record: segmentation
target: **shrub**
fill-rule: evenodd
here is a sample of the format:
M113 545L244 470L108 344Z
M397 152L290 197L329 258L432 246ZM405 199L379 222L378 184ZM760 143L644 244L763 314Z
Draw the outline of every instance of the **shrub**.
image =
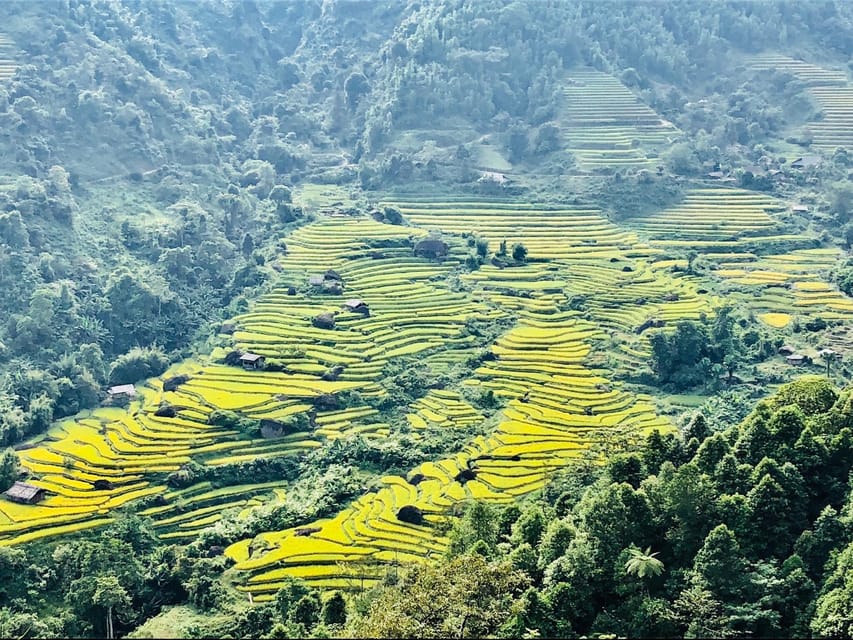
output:
M224 410L215 410L208 416L208 423L228 429L238 430L243 434L253 437L260 437L261 421L242 416L236 412Z
M169 360L160 348L154 347L149 348L135 348L120 356L112 363L109 374L109 383L113 385L122 384L134 384L145 379L161 375L169 367Z

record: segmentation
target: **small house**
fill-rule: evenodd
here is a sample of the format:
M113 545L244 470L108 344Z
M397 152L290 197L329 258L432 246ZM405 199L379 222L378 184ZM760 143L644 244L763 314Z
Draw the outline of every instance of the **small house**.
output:
M818 352L818 356L822 358L833 359L839 354L836 351L828 348L824 348Z
M119 385L113 386L108 389L108 394L111 399L132 399L136 397L136 391L134 385L130 384L123 385Z
M791 207L792 212L797 213L808 213L809 209L808 205L802 204L796 204Z
M796 351L795 348L789 345L784 345L778 349L778 354L788 356L795 354Z
M712 171L707 174L708 177L712 179L721 179L725 176L724 172L720 171Z
M236 328L235 324L231 322L226 322L221 325L220 333L227 335L231 335L235 332Z
M343 306L347 310L352 312L361 314L365 316L369 316L370 314L369 306L363 300L359 299L350 299L345 302Z
M45 498L45 490L27 483L17 481L3 494L7 499L20 504L34 504Z
M821 164L822 160L820 156L816 155L805 155L807 156L800 157L794 160L789 166L793 169L804 169L816 167Z
M309 286L319 287L323 285L324 279L323 275L313 275L309 277Z
M265 362L265 357L261 355L252 353L246 353L240 356L240 362L245 370L259 369L263 369Z
M786 357L786 362L793 366L802 366L809 363L807 357L801 354L793 354Z
M479 177L478 182L483 183L494 183L500 185L504 185L508 183L509 179L502 173L491 171L483 171Z
M335 271L329 268L324 274L323 278L327 281L337 281L339 282L343 280L340 275Z

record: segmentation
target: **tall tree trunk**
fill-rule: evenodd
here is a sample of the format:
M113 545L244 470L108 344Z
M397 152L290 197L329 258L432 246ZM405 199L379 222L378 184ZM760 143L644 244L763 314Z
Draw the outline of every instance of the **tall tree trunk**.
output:
M109 605L107 613L107 635L108 639L112 640L114 638L113 629L112 610L112 606Z

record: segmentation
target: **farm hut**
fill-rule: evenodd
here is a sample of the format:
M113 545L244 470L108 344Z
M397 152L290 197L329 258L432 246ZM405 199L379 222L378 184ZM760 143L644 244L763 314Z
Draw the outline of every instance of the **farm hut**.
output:
M337 280L324 280L322 287L323 292L334 295L342 295L343 289L342 282Z
M324 280L342 281L342 277L335 271L329 268L324 275Z
M791 207L792 212L799 213L808 213L809 209L808 205L802 204L796 204Z
M126 384L124 385L119 385L113 386L108 389L108 394L110 398L117 399L125 398L132 399L136 397L136 393L134 385L130 384Z
M236 329L236 325L231 322L227 322L222 324L220 329L220 333L230 335L234 333Z
M323 275L313 275L309 277L309 285L318 287L323 285L324 279Z
M370 314L369 306L363 300L359 299L350 299L345 302L343 306L347 310L352 312L361 314L365 316L369 316Z
M262 369L265 363L265 357L261 355L252 353L246 353L240 356L240 362L245 370Z
M778 349L778 354L787 356L792 355L796 352L795 348L789 345L784 345Z
M818 356L822 358L834 358L839 354L836 351L828 348L824 348L818 352Z
M805 155L807 156L800 157L794 160L789 166L793 169L803 169L815 167L821 164L821 157L816 155Z
M509 182L509 179L502 173L490 171L483 171L479 177L478 182L483 183L495 183L501 185L503 185Z
M428 238L418 242L413 249L416 256L421 256L431 258L437 258L446 256L448 252L449 248L448 244L441 240L433 238Z
M793 354L786 357L786 362L793 366L802 366L808 363L807 357L801 354Z
M750 173L756 177L761 177L766 175L767 173L766 169L758 165L747 165L743 167L743 173Z
M17 481L3 494L7 499L22 504L34 504L45 498L45 490L27 483Z
M725 176L724 172L720 171L712 171L707 174L708 177L712 179L721 179Z

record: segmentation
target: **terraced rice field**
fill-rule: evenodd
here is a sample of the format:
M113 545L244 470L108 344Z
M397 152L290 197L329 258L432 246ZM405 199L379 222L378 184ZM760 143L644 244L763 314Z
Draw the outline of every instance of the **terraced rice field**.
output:
M462 398L458 392L446 390L433 390L429 391L427 395L413 403L410 408L412 413L407 414L407 422L415 429L424 429L429 427L448 428L468 428L483 422L484 416Z
M257 601L271 598L286 576L302 577L314 585L350 588L372 584L395 562L426 561L445 550L447 541L434 536L428 526L444 519L453 503L473 498L506 503L542 487L553 472L571 463L584 451L616 429L639 435L672 427L656 414L649 398L624 391L586 363L593 345L616 334L631 335L635 342L626 344L623 357L640 361L648 355L645 340L634 332L651 314L673 320L713 313L714 300L698 295L695 281L649 266L656 252L607 222L598 211L575 208L544 208L501 201L461 200L434 202L396 197L386 202L399 208L410 222L450 233L476 232L494 244L505 237L529 243L531 257L541 250L550 261L503 268L487 265L460 277L470 291L469 298L516 316L517 324L491 346L491 354L464 384L476 392L491 392L507 401L494 430L472 438L464 450L446 459L423 464L403 477L385 477L386 488L365 496L337 517L288 531L264 534L231 546L227 551L247 577L244 587ZM415 432L426 427L473 429L480 417L455 391L433 390L410 407L407 420ZM399 521L396 514L405 506L417 506L425 516L424 526ZM570 298L583 294L589 299L583 320L581 311L566 308ZM595 236L595 244L583 241Z
M31 482L51 492L38 506L0 501L0 546L108 523L110 510L142 497L159 495L168 501L176 495L164 486L164 477L192 459L215 465L303 452L319 446L322 441L357 432L368 437L384 437L388 426L374 421L376 410L364 405L343 410L313 411L312 401L320 395L358 390L366 399L385 393L377 383L383 366L393 357L465 348L470 341L462 335L466 320L474 315L483 319L500 312L450 291L443 277L458 263L451 258L440 263L412 257L410 246L390 246L377 251L372 244L407 243L410 235L426 235L425 231L379 224L369 220L331 217L299 230L288 239L289 253L281 261L284 286L259 299L251 312L236 318L235 345L279 359L286 368L285 372L249 371L213 363L185 363L136 388L139 395L128 409L104 408L55 425L42 443L20 452L21 461L37 478ZM208 414L217 409L236 410L253 418L277 420L312 411L313 431L271 439L239 440L236 433L207 424ZM344 281L345 296L361 297L370 304L370 316L343 310L343 297L308 291L304 284L312 272L336 269ZM200 504L201 513L189 511L162 524L171 538L213 523L218 511L210 504ZM313 328L312 317L325 310L336 315L335 330ZM173 391L164 391L163 381L179 374L190 378ZM154 415L164 401L178 410L174 419ZM249 498L235 496L229 505L244 508ZM301 293L288 295L289 281L300 286ZM338 373L323 377L330 368Z
M746 249L778 234L773 214L776 203L738 190L702 190L691 193L684 205L620 229L594 208L547 206L465 197L431 201L414 197L386 197L414 226L390 226L364 218L326 216L290 234L280 266L280 285L257 300L250 311L234 318L233 343L214 352L214 361L233 347L265 355L285 371L248 371L213 363L187 363L138 388L141 397L127 410L105 409L56 425L45 442L20 453L24 464L41 477L36 483L55 494L34 508L0 503L0 545L109 523L112 508L146 495L161 495L163 503L145 510L163 539L187 540L228 513L244 517L261 502L282 500L284 488L275 484L217 488L201 484L176 492L162 485L163 475L193 458L210 465L306 451L327 441L354 435L384 439L392 431L369 401L383 397L382 371L393 359L410 357L439 367L470 358L473 337L466 330L469 320L513 318L515 324L489 347L490 353L457 389L433 389L407 407L405 421L415 437L429 429L459 429L472 434L462 451L412 469L406 477L386 476L381 489L363 496L333 518L239 542L227 550L243 580L240 587L259 601L271 599L287 576L299 577L318 587L357 588L375 583L395 563L430 561L448 545L434 530L460 501L476 499L505 503L541 488L554 473L615 432L640 435L673 427L656 414L649 397L626 391L589 363L592 350L601 343L627 363L641 366L649 356L645 327L652 318L670 326L680 319L712 315L718 302L696 277L670 269L685 262L666 254L679 241L691 246L729 246L718 258L724 270L758 258ZM307 412L312 430L273 439L246 440L206 422L213 409L232 409L254 418L276 420ZM531 261L525 264L490 263L470 272L458 269L469 250L460 235L468 232L488 239L493 252L501 240L526 243ZM764 257L768 270L803 271L794 281L803 301L831 308L825 293L809 286L808 269L834 258L823 252L795 251ZM450 245L449 255L439 261L414 258L411 244L437 230ZM318 396L355 390L362 399L343 408L320 410L313 405ZM507 404L490 422L466 399L491 392ZM338 296L308 281L319 273L339 280L343 291ZM402 521L397 514L406 506L417 507L424 519L418 524ZM179 374L190 377L174 391L163 391L164 378ZM162 400L179 409L175 419L154 416ZM347 299L361 299L370 309L365 315L342 305ZM764 313L781 312L769 304Z
M14 44L4 35L0 33L0 81L5 81L10 79L15 73L17 66L15 61L14 48Z
M259 601L271 599L286 577L299 577L318 587L353 588L372 585L396 562L424 562L445 552L447 540L435 535L431 527L446 517L451 505L470 498L504 503L542 487L553 472L569 463L603 433L614 428L629 429L638 435L671 428L668 422L656 416L649 400L610 388L606 380L582 364L590 349L588 341L601 333L591 325L568 317L546 329L523 322L491 348L497 359L479 368L467 383L510 399L498 428L491 435L475 437L458 455L418 466L405 478L391 476L384 478L385 488L364 496L334 518L281 532L268 533L234 544L225 551L248 576L242 588ZM474 420L470 407L460 406L457 394L431 393L416 404L417 416L429 407L431 422L454 422L446 417L449 408ZM416 506L424 515L424 524L403 523L396 515L405 506Z
M764 54L753 59L752 66L757 69L774 69L790 73L809 87L823 114L820 120L808 124L806 128L813 140L812 147L830 152L839 147L853 147L853 86L844 70L830 69L778 54Z
M751 67L760 70L773 70L787 72L794 76L808 86L840 85L847 83L847 76L845 72L837 69L829 69L777 53L763 53L752 58Z
M841 252L836 249L814 249L810 250L797 250L787 253L733 260L721 263L716 275L734 284L741 285L751 291L748 295L732 294L758 313L758 318L770 326L785 327L795 316L820 317L826 320L850 320L853 316L853 301L827 281L827 275L841 257Z
M647 155L647 151L653 152L672 141L680 132L670 123L664 120L614 77L591 69L577 69L570 72L563 93L564 100L562 123L565 144L572 152L578 165L585 169L592 169L610 166L652 166L656 163L653 156Z
M592 256L606 258L618 255L620 246L632 246L638 241L635 234L620 229L611 223L596 209L570 206L550 207L501 200L483 201L472 199L448 199L444 201L420 201L415 199L381 203L395 205L409 222L425 229L460 234L474 232L489 241L491 250L496 251L500 242L506 240L510 252L514 243L521 242L528 248L531 256L554 259L587 259Z
M674 240L687 240L696 245L706 242L736 241L740 238L771 235L779 224L769 213L782 211L784 207L780 202L766 195L738 189L706 188L691 190L678 205L655 213L631 220L631 226L652 238L651 245Z
M844 86L823 87L815 87L811 89L823 112L823 120L809 123L807 128L811 134L813 141L811 146L831 152L838 147L853 148L853 84L848 83Z

